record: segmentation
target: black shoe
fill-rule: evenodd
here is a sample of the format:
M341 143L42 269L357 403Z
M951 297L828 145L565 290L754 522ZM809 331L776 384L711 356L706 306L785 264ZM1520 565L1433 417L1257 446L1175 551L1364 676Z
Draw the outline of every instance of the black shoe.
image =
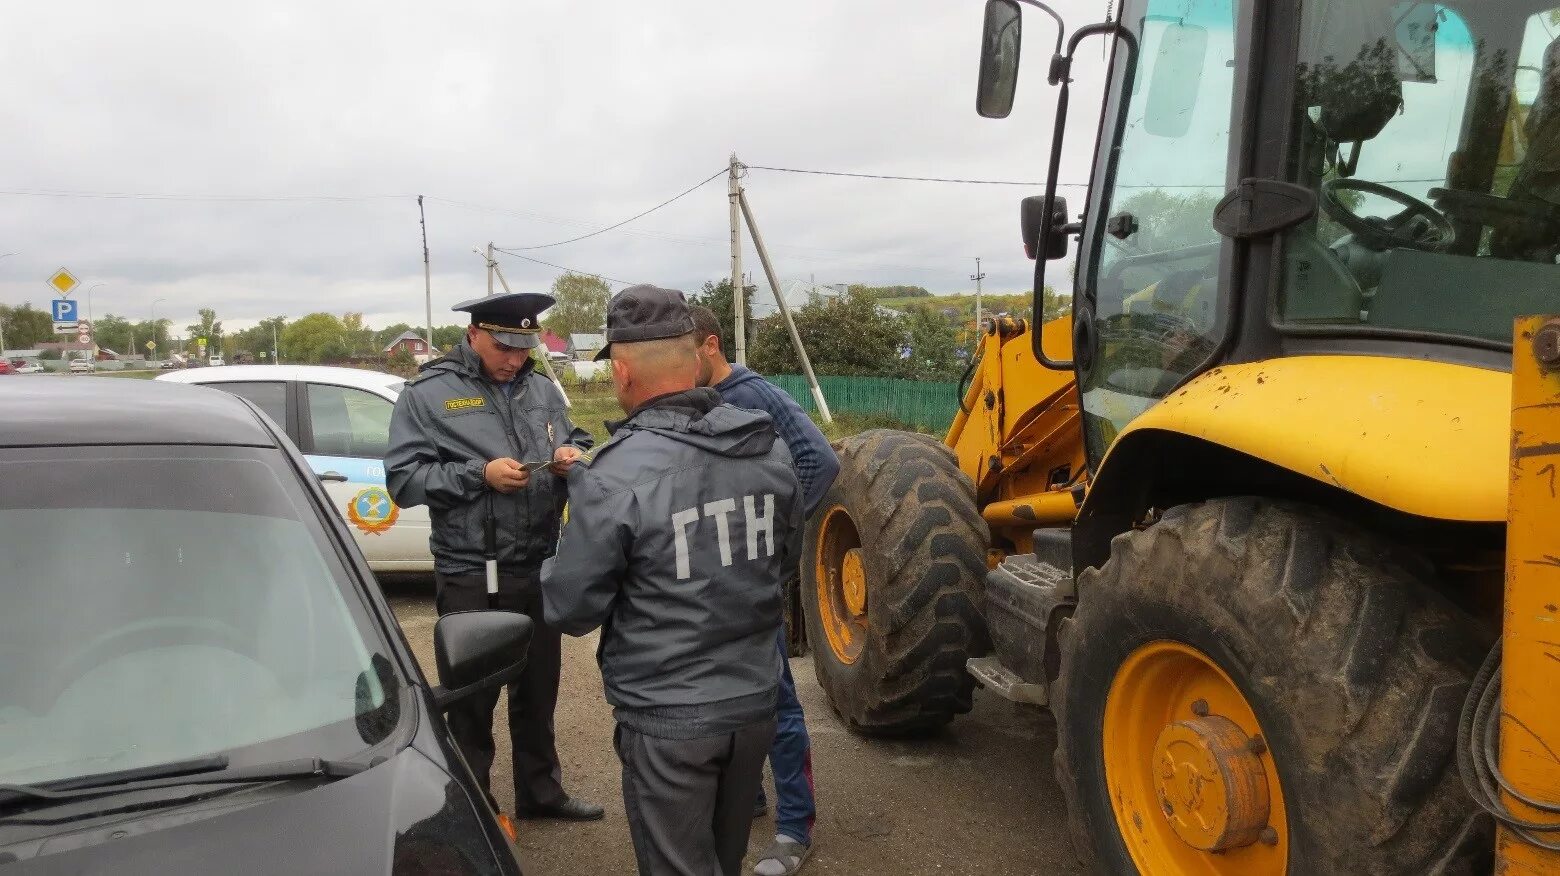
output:
M601 806L574 798L570 798L558 805L526 809L517 809L517 817L528 820L551 819L574 821L588 821L599 820L604 817L604 810Z

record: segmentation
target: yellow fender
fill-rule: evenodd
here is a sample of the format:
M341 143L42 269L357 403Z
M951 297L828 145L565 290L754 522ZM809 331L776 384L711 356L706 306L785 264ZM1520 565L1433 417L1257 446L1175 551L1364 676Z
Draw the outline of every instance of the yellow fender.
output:
M1103 483L1120 457L1132 455L1150 431L1177 433L1237 451L1409 515L1449 521L1504 523L1507 512L1508 429L1512 383L1510 373L1469 366L1421 360L1364 356L1316 355L1220 367L1201 375L1140 415L1118 434L1100 467L1097 479Z

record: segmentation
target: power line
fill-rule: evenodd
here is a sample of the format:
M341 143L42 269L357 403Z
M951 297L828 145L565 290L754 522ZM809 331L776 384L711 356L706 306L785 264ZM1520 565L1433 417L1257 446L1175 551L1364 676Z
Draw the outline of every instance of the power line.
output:
M1024 186L1043 186L1044 182L967 179L863 173L790 168L754 165L742 165L748 169L790 173L872 179L933 182L961 184ZM1083 184L1057 183L1063 185L1073 186Z
M555 264L495 246L494 251L530 262L568 272L593 277L607 282L625 286L637 285L633 282L620 280L612 277Z
M352 202L401 199L414 200L416 195L372 195L350 196L314 195L279 196L216 195L192 195L134 192L69 191L61 190L0 190L0 195L32 197L102 199L176 201L217 202L292 202L307 201Z
M728 168L723 167L704 179L674 196L650 208L614 224L589 233L561 241L540 245L512 247L517 250L532 250L552 247L566 244L589 238L621 227L658 210L676 201L698 189L720 176L728 172Z

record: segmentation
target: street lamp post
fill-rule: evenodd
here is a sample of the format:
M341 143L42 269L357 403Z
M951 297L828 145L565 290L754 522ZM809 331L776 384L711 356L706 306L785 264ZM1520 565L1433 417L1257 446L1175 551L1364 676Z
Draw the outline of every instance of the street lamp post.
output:
M88 287L86 291L86 295L88 307L88 323L95 328L95 323L93 315L91 302L93 289L106 284L100 282Z
M152 343L154 344L153 351L153 363L155 364L159 361L157 355L160 348L160 339L159 324L156 319L155 310L157 303L167 300L163 298L157 298L151 304L151 309L153 334Z

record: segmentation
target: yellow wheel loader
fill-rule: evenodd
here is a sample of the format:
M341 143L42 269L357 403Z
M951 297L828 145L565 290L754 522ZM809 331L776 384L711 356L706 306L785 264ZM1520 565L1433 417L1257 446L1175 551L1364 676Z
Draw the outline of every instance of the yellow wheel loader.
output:
M982 351L946 441L876 430L841 443L842 472L808 530L800 596L819 679L841 717L859 733L902 734L937 728L970 708L973 685L1052 711L1058 730L1055 769L1080 855L1100 872L1157 874L1560 873L1560 318L1560 244L1560 10L1553 0L1300 0L1122 0L1114 20L1073 29L1037 0L987 0L976 109L998 119L1013 108L1026 4L1057 104L1045 191L1021 204L1021 238L1035 265L1035 326L1003 316L984 323ZM1071 79L1105 42L1104 97L1088 172L1060 179ZM1071 313L1044 314L1046 264L1072 259Z

